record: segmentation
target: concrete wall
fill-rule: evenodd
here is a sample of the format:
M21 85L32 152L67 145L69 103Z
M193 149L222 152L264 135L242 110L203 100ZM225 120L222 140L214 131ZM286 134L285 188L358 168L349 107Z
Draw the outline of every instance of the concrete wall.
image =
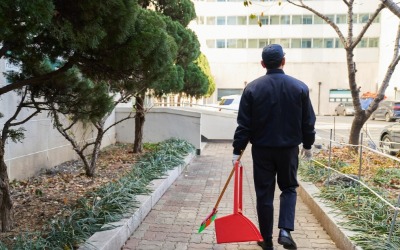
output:
M206 139L213 140L231 140L237 125L236 122L237 113L233 111L215 111L192 107L158 107L150 109L146 116L143 140L145 142L159 142L172 137L180 138L186 140L195 146L199 155L202 147L201 137L203 135ZM67 161L75 159L78 159L69 142L54 129L51 120L46 113L41 113L22 125L26 129L25 138L22 143L15 143L9 140L6 145L6 162L10 179L24 179L35 175L42 169L48 169ZM134 139L134 119L130 119L120 123L108 131L103 140L102 147L118 142L133 143ZM1 112L5 113L7 116L0 120L1 127L11 113L19 96L12 94L6 94L0 101ZM132 107L117 107L110 117L107 121L106 126L124 118L132 111ZM76 127L74 131L81 140L89 141L94 140L96 131L92 128L86 128L82 127ZM26 110L23 115L25 116L30 113ZM7 106L7 110L2 108Z
M10 140L8 140L5 146L5 161L8 167L8 174L10 179L22 179L30 177L38 173L41 169L45 169L53 167L67 161L78 158L70 143L54 128L51 120L47 113L45 112L34 117L19 127L25 128L25 139L20 142L15 143ZM12 116L15 110L17 101L20 99L15 93L6 93L0 100L0 111L4 116L0 121L0 130L5 122ZM80 141L86 140L90 141L95 139L95 129L89 127L83 128L78 126L75 130L77 137ZM115 127L110 129L104 137L102 147L115 143L115 134L116 132ZM17 119L17 121L21 121L31 113L25 109ZM107 126L113 123L116 115L113 112L105 124Z
M195 146L199 154L200 153L201 147L200 122L201 118L201 113L178 108L160 107L150 109L146 115L144 127L143 142L159 142L169 138L174 137L186 140ZM133 143L134 141L135 126L134 119L130 119L119 123L116 127L116 138L118 142ZM127 116L132 111L132 107L116 107L116 122Z
M232 140L237 126L236 117L237 119L237 113L220 111L202 111L201 122L201 133L206 139L213 140Z

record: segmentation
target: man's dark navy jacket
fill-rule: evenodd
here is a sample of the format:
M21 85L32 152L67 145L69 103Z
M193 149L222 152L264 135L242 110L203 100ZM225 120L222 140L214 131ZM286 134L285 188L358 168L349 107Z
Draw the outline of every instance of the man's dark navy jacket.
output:
M235 133L233 145L234 149L234 154L239 154L247 145L249 141L255 146L277 148L299 146L302 142L305 149L310 149L315 140L315 132L314 127L316 119L315 114L309 96L309 90L306 84L286 74L280 69L269 69L265 75L253 81L247 85L241 98L237 120L238 126Z

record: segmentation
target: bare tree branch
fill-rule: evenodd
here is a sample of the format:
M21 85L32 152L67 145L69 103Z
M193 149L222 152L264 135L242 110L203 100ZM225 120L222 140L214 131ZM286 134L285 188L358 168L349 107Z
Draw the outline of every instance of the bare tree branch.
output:
M354 48L356 47L358 43L359 43L366 32L375 19L379 14L385 7L385 5L384 4L380 4L373 14L369 19L367 23L364 25L361 31L358 36L354 39L352 44L351 47Z
M347 43L345 38L343 34L337 25L331 20L328 17L314 9L309 6L305 5L302 0L300 0L300 4L296 3L292 0L287 0L290 4L306 9L313 13L324 20L326 22L335 30L339 37L345 48L347 47Z
M389 66L387 70L381 85L378 91L378 95L371 104L368 108L368 112L371 114L377 107L380 101L384 99L384 94L389 84L389 82L394 71L396 67L400 60L399 50L400 34L400 25L399 23L395 41L394 42L394 48L393 57Z
M24 101L28 94L28 92L27 88L25 88L22 94L21 99L18 105L16 110L12 116L4 123L1 138L3 142L4 143L8 137L8 134L10 130L10 127L17 126L22 124L26 122L39 113L41 112L38 109L30 115L24 119L18 122L12 122L17 118L21 111L24 106Z
M400 18L400 9L399 5L392 0L381 0L382 3L394 14L398 17Z
M29 78L29 79L22 80L15 83L8 84L0 88L0 95L7 93L14 90L19 89L25 86L30 85L35 85L43 83L44 81L52 78L66 72L68 70L73 66L73 63L69 62L62 67L58 69L47 74Z

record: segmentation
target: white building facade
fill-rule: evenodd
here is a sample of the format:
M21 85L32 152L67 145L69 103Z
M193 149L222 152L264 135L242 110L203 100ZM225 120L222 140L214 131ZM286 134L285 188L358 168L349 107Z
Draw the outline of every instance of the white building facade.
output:
M197 16L197 20L191 26L198 36L202 51L207 57L217 86L215 92L208 102L217 102L221 96L241 93L246 84L265 73L260 63L262 49L266 44L277 43L282 45L286 54L286 65L284 69L286 73L303 81L310 87L310 94L315 111L319 114L333 114L334 107L340 102L352 100L350 98L345 50L333 28L320 18L309 11L290 4L283 0L281 5L278 0L253 1L251 5L245 7L242 0L208 0L206 1L194 1ZM381 82L393 52L393 42L399 20L389 12L385 10L378 17L370 27L355 51L354 55L357 71L357 83L361 88L361 92L376 92ZM340 0L310 0L305 2L335 22L346 37L347 34L347 6ZM364 25L381 2L377 0L356 1L354 8L354 27L353 32L356 37ZM394 97L394 88L400 77L395 73L386 92L387 97Z

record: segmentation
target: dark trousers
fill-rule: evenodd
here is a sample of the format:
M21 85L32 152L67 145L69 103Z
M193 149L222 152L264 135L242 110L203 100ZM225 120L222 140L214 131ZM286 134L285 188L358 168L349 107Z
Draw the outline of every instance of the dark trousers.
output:
M252 151L254 174L254 178L255 190L257 198L257 209L259 225L261 234L265 240L272 238L274 214L274 207L273 205L276 180L277 179L279 189L281 190L280 201L280 206L278 228L284 228L293 231L294 227L295 211L297 194L296 189L298 186L297 177L298 161L299 147L283 148L266 148L253 146Z

